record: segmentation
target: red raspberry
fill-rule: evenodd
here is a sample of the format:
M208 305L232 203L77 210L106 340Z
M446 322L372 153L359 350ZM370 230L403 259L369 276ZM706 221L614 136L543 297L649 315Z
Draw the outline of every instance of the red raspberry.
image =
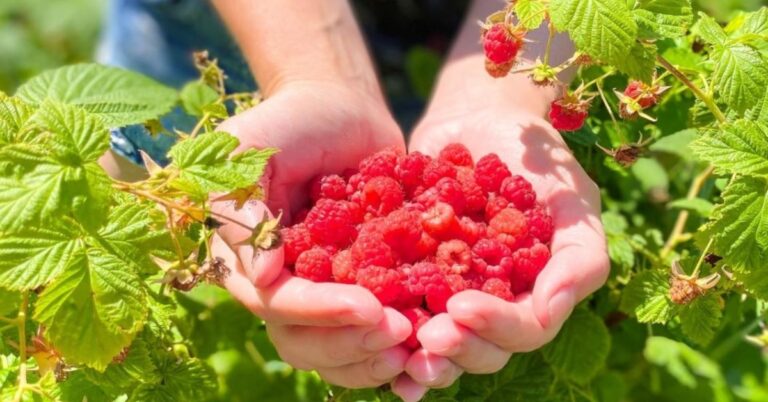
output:
M477 222L470 218L465 216L460 218L458 224L458 232L454 236L470 245L474 245L477 241L486 236L487 232L487 228L485 222Z
M372 213L376 216L383 216L403 205L404 197L403 191L398 182L392 178L388 177L374 177L365 184L362 195L362 206L366 212Z
M620 116L625 119L634 119L644 110L657 104L661 95L669 89L669 87L661 87L655 84L648 85L640 81L631 81L628 85L623 93L618 96L620 97L619 110Z
M462 166L471 167L473 163L472 157L468 149L464 145L457 143L453 143L448 145L440 151L438 158L439 160L450 163L457 166Z
M491 77L496 78L500 78L506 76L511 70L514 65L514 61L502 64L496 64L490 60L486 59L484 65L487 72Z
M439 202L420 215L422 226L426 232L433 236L439 237L441 235L449 232L454 227L456 220L456 216L454 210L449 204Z
M404 341L404 345L412 349L416 349L420 347L420 343L417 338L417 331L433 316L427 311L419 307L409 308L410 309L401 310L401 313L412 323L413 330L410 336Z
M460 240L450 240L439 245L436 254L436 261L444 270L447 274L462 274L468 272L472 263L472 255L469 246L464 242Z
M489 223L489 234L500 240L509 247L514 248L528 235L528 231L527 222L522 212L514 208L506 208L498 213Z
M338 252L332 259L332 273L335 281L341 283L347 283L351 284L356 282L357 265L354 262L351 251L348 249Z
M359 171L363 178L368 179L379 176L396 177L395 172L395 167L397 163L398 155L394 150L389 149L385 149L374 154L362 160L359 165Z
M427 258L431 256L434 256L438 247L439 243L435 238L425 231L421 233L421 236L419 240L415 245L412 252L408 253L407 258L411 262Z
M297 224L303 223L306 219L307 216L309 212L309 209L304 208L299 211L294 215L292 220L294 225Z
M322 198L326 198L336 200L344 200L347 196L346 187L347 185L345 181L341 176L335 175L328 175L330 176L318 177L312 182L310 190L310 197L312 201L316 201Z
M295 272L298 277L304 278L316 282L326 282L331 280L332 274L332 268L330 254L324 249L319 247L315 247L300 254L295 265Z
M508 207L509 203L507 199L500 195L492 194L489 198L487 203L485 207L485 218L488 222L494 217L502 210Z
M508 200L518 209L523 211L535 205L536 198L536 194L532 188L532 185L524 178L521 176L515 175L505 179L500 188L500 194Z
M509 281L504 279L496 278L490 278L486 280L481 289L482 291L500 298L507 301L514 301L514 295L511 289L511 285Z
M444 177L437 182L434 187L437 193L437 201L443 202L452 206L456 214L461 214L464 210L466 206L466 199L462 190L462 186L456 179Z
M346 191L347 195L351 195L358 192L362 191L363 188L366 182L363 177L360 173L356 173L349 177L347 183Z
M425 299L426 304L429 310L436 314L443 313L447 311L447 302L454 293L452 289L449 286L437 287L434 291L433 291L426 294Z
M484 156L477 163L475 169L475 181L487 192L498 192L503 180L511 175L511 174L507 166L500 159L496 154L492 153Z
M307 216L305 223L311 235L313 240L319 244L330 244L342 247L350 243L350 242L356 234L355 225L360 219L358 215L360 210L353 204L347 201L341 201L326 199L320 199L310 211Z
M370 236L359 236L355 241L350 248L353 260L359 268L365 268L374 265L388 268L393 267L395 263L393 254L391 248L384 241L381 236L372 235Z
M480 274L473 270L464 275L463 274L464 282L464 289L481 290L485 280L484 276Z
M515 32L511 32L505 23L495 23L483 33L482 38L483 49L487 60L497 65L503 65L514 61L523 44L522 38L522 34Z
M510 257L512 253L508 247L498 240L494 239L480 239L472 249L473 261L472 267L474 271L486 277L508 278L513 269L513 261Z
M310 249L314 244L312 241L310 234L305 225L301 224L298 224L291 227L288 227L281 229L281 235L283 242L285 264L288 265L294 264L301 253Z
M420 213L415 211L409 211L405 209L400 209L391 213L385 218L381 224L380 230L384 241L396 252L400 254L405 254L420 240L422 231L420 220Z
M422 178L425 167L430 163L431 158L419 152L414 152L400 158L395 168L396 176L406 188L414 188L422 184Z
M478 185L475 179L473 170L468 168L462 168L457 170L457 179L461 185L462 191L466 200L466 213L476 213L484 210L488 200L486 193L480 185Z
M426 188L433 186L441 179L447 177L452 178L456 178L456 169L453 165L441 160L432 160L425 168L423 174L423 183Z
M545 210L542 206L537 206L524 212L528 225L529 234L543 243L549 243L552 237L554 230L554 226L552 218Z
M443 287L448 288L448 285L445 279L445 275L437 264L428 262L419 262L411 267L409 275L406 279L406 285L410 292L415 295L427 295L436 291Z
M550 258L550 252L548 247L540 242L531 247L517 250L512 255L513 264L512 273L513 282L512 285L512 291L517 294L531 290L539 273L543 270Z
M366 288L372 292L383 305L389 305L397 300L403 292L403 285L401 282L401 274L398 270L377 266L372 266L358 270L356 279L357 284Z
M583 101L574 95L568 94L564 97L556 100L552 102L549 114L550 121L553 127L560 131L575 131L581 129L588 115L589 101Z

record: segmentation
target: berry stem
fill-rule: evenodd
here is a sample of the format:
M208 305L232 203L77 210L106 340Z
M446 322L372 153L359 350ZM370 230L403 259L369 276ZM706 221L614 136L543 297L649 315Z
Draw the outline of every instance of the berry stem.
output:
M15 402L20 402L22 399L24 391L27 386L27 357L26 334L26 327L27 311L29 296L27 292L24 292L22 296L22 300L17 319L19 342L19 353L20 363L19 367L18 388L13 400Z
M681 236L685 227L685 225L689 216L689 212L684 210L680 212L678 216L672 231L660 254L663 260L668 255L681 240ZM714 167L710 165L698 175L694 179L689 190L686 198L690 200L696 198L701 189L714 170Z
M698 260L693 272L690 277L697 278L700 272L700 269L706 256L714 242L714 238L710 238L709 242L705 248L702 252L699 259Z
M194 138L208 121L211 116L210 112L205 112L192 131L189 135L190 138Z
M543 63L546 65L549 65L552 44L556 31L553 24L552 24L551 20L547 19L548 27L548 36L546 44Z
M726 118L715 102L713 97L704 92L697 86L683 73L675 67L667 60L658 54L657 59L658 63L687 86L693 92L695 96L701 100L713 114L720 124L726 123Z

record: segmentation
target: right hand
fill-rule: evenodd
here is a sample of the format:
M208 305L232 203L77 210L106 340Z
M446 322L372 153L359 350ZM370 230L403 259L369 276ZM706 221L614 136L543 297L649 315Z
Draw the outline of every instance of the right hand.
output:
M231 272L224 284L233 296L266 322L269 335L282 359L298 369L315 369L327 382L351 388L375 387L391 381L403 372L409 352L399 344L408 337L412 329L408 320L394 309L386 308L368 291L360 287L333 283L316 283L294 276L283 267L283 249L255 253L251 246L239 244L252 233L236 224L224 224L214 241L214 255L224 258ZM333 83L301 81L285 85L257 107L227 120L218 128L239 137L240 149L274 147L281 151L273 157L263 182L266 192L266 203L250 203L237 212L229 203L214 203L214 210L254 227L266 213L281 211L285 223L290 223L293 215L308 204L308 184L315 176L342 171L354 167L365 157L383 148L394 147L404 151L405 145L400 131L380 98Z

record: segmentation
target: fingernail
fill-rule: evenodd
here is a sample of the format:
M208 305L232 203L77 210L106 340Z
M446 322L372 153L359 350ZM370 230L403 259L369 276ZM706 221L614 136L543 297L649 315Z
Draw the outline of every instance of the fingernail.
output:
M363 341L365 348L371 351L378 351L395 345L400 342L392 336L389 330L385 329L377 329L366 334Z
M570 314L574 307L575 303L575 296L573 288L569 287L562 289L551 298L548 304L548 315L541 324L546 327L552 322L561 322Z
M382 381L391 379L403 371L404 365L403 359L392 354L384 353L374 360L371 366L371 374L377 379Z

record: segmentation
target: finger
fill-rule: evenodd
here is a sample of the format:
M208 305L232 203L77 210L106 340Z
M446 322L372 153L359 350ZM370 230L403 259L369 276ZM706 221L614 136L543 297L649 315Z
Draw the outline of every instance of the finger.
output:
M257 289L246 276L235 254L218 236L214 236L214 248L218 250L216 255L223 258L230 272L224 281L224 285L232 295L255 314L267 321L281 325L338 326L358 325L367 326L376 325L383 317L384 313L381 303L367 290L357 286L332 283L317 283L291 275L287 270L283 270L277 280L265 289Z
M219 202L214 202L213 211L227 218L219 218L224 225L218 231L219 235L234 250L243 266L246 276L255 286L262 288L271 284L279 276L284 264L284 253L282 247L270 250L261 250L257 251L247 241L253 234L251 230L231 221L236 221L251 227L257 226L265 217L270 219L274 217L262 202L247 203L239 210L235 210L233 203Z
M537 349L552 340L571 311L571 309L559 309L556 316L552 316L551 324L544 327L533 311L531 295L524 295L513 303L476 290L468 290L455 295L448 301L447 310L453 320L469 329L482 338L496 345L503 350L510 352L527 352ZM573 305L573 299L563 301L567 305Z
M410 321L394 309L384 308L384 318L374 327L322 327L300 326L285 326L268 324L267 329L270 337L284 359L289 362L296 361L304 361L302 366L319 367L338 367L363 361L383 350L399 344L409 336L412 330Z
M406 374L400 374L391 384L391 388L392 392L399 396L405 402L419 402L426 393L429 390L424 386L415 382L411 377Z
M318 374L327 382L349 388L369 388L376 387L389 382L403 372L407 360L409 356L408 350L401 346L397 346L387 349L365 361L340 367L318 369Z
M405 370L408 375L416 382L429 388L445 388L450 386L457 379L462 375L462 369L445 357L435 355L422 348L413 353L406 363Z
M511 356L511 353L504 351L494 344L483 339L473 333L465 327L453 321L449 314L439 314L431 319L419 329L418 338L423 348L435 355L446 357L465 371L474 374L484 374L493 373L503 368Z

